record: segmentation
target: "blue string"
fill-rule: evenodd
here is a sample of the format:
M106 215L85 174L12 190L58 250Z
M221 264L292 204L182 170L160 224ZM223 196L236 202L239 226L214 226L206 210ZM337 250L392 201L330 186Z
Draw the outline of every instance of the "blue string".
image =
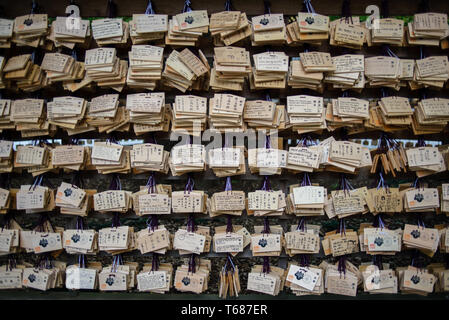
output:
M231 2L230 0L226 0L225 5L225 11L231 11Z
M265 9L264 14L271 14L271 6L270 1L266 0L264 0L264 5Z
M232 191L231 177L228 176L226 179L226 182L225 191Z
M150 0L148 2L148 3L145 13L145 14L149 15L147 14L155 14L155 12L152 5L152 1Z
M191 1L189 0L185 0L183 10L182 12L184 13L185 12L191 12L192 10L191 6L190 8L191 4Z
M314 14L316 13L312 5L311 4L311 0L304 0L304 3L306 6L308 13L314 13Z

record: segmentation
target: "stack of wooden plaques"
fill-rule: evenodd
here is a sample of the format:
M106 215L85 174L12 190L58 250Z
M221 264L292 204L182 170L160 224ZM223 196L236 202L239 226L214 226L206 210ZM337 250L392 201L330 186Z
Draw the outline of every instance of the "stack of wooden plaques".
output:
M365 61L363 55L347 54L346 55L336 56L332 57L332 62L335 67L335 71L327 73L324 82L332 84L333 88L344 90L351 89L360 92L364 88L365 82L365 78L364 74L365 70Z
M86 112L87 106L87 101L82 98L67 96L62 97L54 97L53 101L47 103L47 118L49 123L60 127L75 130L79 128L81 123L84 118Z
M0 132L1 132L5 129L15 129L15 125L13 121L10 118L11 109L11 105L12 101L9 99L0 99Z
M41 69L46 72L46 77L52 82L62 81L67 80L73 80L77 73L76 66L80 67L80 64L77 65L75 59L71 56L63 54L57 53L46 53L42 61L41 65Z
M48 18L47 14L30 14L22 16L16 17L14 23L14 33L11 41L20 46L30 46L36 48L40 46L44 45L45 40L48 30Z
M384 97L379 100L379 109L381 118L383 123L389 126L397 126L404 127L410 125L412 122L412 116L413 112L408 98L395 96L391 96L389 97Z
M169 160L169 164L171 172L173 176L178 176L186 173L193 172L198 172L206 170L206 154L204 145L196 144L188 144L172 147L171 154Z
M178 14L172 17L169 21L169 27L167 36L164 42L168 45L177 46L195 46L200 36L204 34L208 33L209 25L209 19L208 15L207 10L193 10Z
M287 38L286 33L286 29L283 14L270 14L272 13L259 16L252 17L252 33L251 38L253 46L264 45L279 45L285 43Z
M293 58L291 62L290 61L290 66L288 74L288 78L287 82L290 87L297 89L302 89L304 88L313 90L322 93L324 88L322 81L323 81L324 76L323 72L306 72L300 59L298 58Z
M331 21L330 24L330 45L335 46L339 46L353 49L357 50L361 50L362 46L366 41L366 37L369 31L365 26L364 23L360 23L359 17L353 17L355 16L346 18L346 17Z
M321 43L329 38L329 24L330 20L328 16L326 16L311 12L298 12L297 20L287 25L287 44L294 45L303 43L307 43L315 45L320 45Z
M369 101L352 97L339 97L339 98L331 100L331 103L328 103L326 113L326 120L328 120L328 126L331 126L333 130L338 127L345 126L349 127L357 125L363 125L365 120L370 118L369 107Z
M321 216L325 214L324 209L325 199L327 199L327 189L321 186L309 186L291 185L289 189L288 202L290 208L290 212L298 216Z
M168 166L169 152L164 150L163 145L154 144L148 143L143 144L135 144L130 151L130 155L131 167L134 173L138 173L150 171L151 172L159 172L167 174L169 168Z
M160 14L133 14L132 19L129 23L130 29L130 36L133 44L145 44L149 41L151 41L159 43L163 43L166 34L168 30L168 15Z
M44 99L19 99L13 101L11 107L11 114L10 119L14 122L16 126L16 130L21 131L25 131L21 133L23 134L27 131L35 131L43 130L42 134L48 134L49 125L46 120L46 116L44 104Z
M287 112L289 120L289 124L292 126L292 130L296 130L299 134L304 133L322 130L326 128L326 109L324 106L323 98L305 95L287 96Z
M254 65L250 79L250 85L251 89L281 89L285 88L286 82L286 75L289 69L289 57L283 52L266 52L253 55Z
M213 170L214 174L218 177L225 177L245 174L246 170L245 161L245 150L243 146L237 146L235 147L227 147L211 149L209 151L209 158L208 166Z
M416 148L410 148L405 150L406 154L407 162L410 170L416 172L417 177L422 177L442 172L448 169L447 168L444 158L447 154L443 155L443 152L436 147L418 147Z
M154 270L152 263L144 263L143 267L141 271L137 276L137 289L142 292L148 292L164 294L169 292L173 285L173 265L170 263L160 263L158 269ZM162 282L165 278L165 285L166 286L162 287ZM152 281L157 278L162 279L158 281Z
M91 33L90 24L89 20L78 18L80 17L57 17L55 21L51 24L50 35L47 37L54 42L55 47L65 47L70 49L74 49L75 45L77 44L83 47L88 47L90 43L91 39Z
M95 168L99 174L122 173L128 173L131 171L130 162L130 149L118 144L110 142L105 142L95 141L91 153L91 163Z
M426 87L430 87L440 89L444 87L445 83L449 78L449 62L447 54L446 56L434 56L428 57L423 59L415 60L416 65L414 69L414 81L419 85Z
M164 121L165 115L167 111L165 100L165 92L158 92L156 93L146 93L128 94L126 100L126 108L129 112L129 118L131 123L137 124L157 126L161 126Z
M18 88L24 91L32 92L37 90L49 84L49 80L47 79L45 74L40 67L40 66L33 63L31 54L24 54L19 56L11 57L8 61L3 69L4 75L4 80L10 80L15 81Z
M51 160L51 151L49 146L45 145L41 146L26 145L22 145L17 147L17 151L14 156L14 167L21 169L27 169L28 172L32 173L36 171L49 171L45 170L49 164Z
M191 135L200 135L201 132L205 130L207 117L207 98L193 95L179 95L175 97L175 101L172 106L172 117L173 121L172 126L172 132L178 132Z
M57 146L51 150L51 154L52 164L55 168L63 168L65 172L84 170L86 166L90 159L90 148L78 145L63 145Z
M44 186L40 185L21 185L19 190L16 194L16 210L25 210L25 213L37 213L41 212L52 211L55 207L54 194L54 190Z
M161 79L162 68L163 64L163 48L149 45L133 45L129 54L129 66L126 83L129 88L138 88L150 90L154 90L156 86L157 81Z
M408 44L412 45L440 46L440 40L441 40L449 36L449 32L448 17L446 13L419 13L414 15L413 21L408 23L407 28L407 36Z
M412 120L412 127L415 135L429 133L437 133L443 131L447 124L449 120L449 99L441 98L431 98L427 99L423 99L415 106L413 115Z
M236 132L243 132L246 128L245 123L243 120L243 112L246 98L230 94L215 94L214 97L210 98L209 105L209 117L211 130L217 130L221 132L227 132L231 131Z
M251 71L250 57L249 53L246 49L237 47L230 47L214 47L214 64L211 71L210 82L210 87L215 90L219 91L224 90L242 91L245 78L246 78Z
M200 259L200 263L198 267L197 266L195 271L190 271L189 263L186 261L184 264L177 267L174 280L176 290L183 292L190 292L199 294L207 290L208 286L208 282L210 277L211 267L211 260ZM209 263L202 263L203 260L207 261Z
M61 214L63 214L86 216L91 207L92 203L89 196L86 191L73 185L68 183L62 182L62 184L58 187L56 195L55 205L61 208Z
M399 78L402 72L400 59L396 57L384 56L377 56L373 57L365 58L365 75L368 81L369 87L389 87L399 91L400 88L400 82Z
M11 46L11 40L13 33L14 20L6 19L0 19L0 48L10 48Z
M257 190L254 192L248 192L247 201L247 208L248 214L251 214L255 216L278 216L283 214L286 206L285 194L282 190L274 191Z
M240 216L242 215L242 212L245 208L245 191L228 190L230 191L217 192L212 195L211 199L211 203L210 216L213 217L225 214ZM217 234L217 227L215 230L215 234Z
M406 44L405 40L404 25L404 21L399 19L391 18L384 18L380 19L378 18L373 20L371 30L367 34L367 40L368 46L382 44L391 44L397 46L403 46Z
M177 89L183 92L194 89L197 90L207 90L207 83L206 78L208 74L209 68L208 62L203 53L199 50L200 59L187 48L180 52L173 50L167 59L166 62L165 68L162 75L163 77L163 84Z
M129 36L129 24L121 18L107 18L105 19L99 19L91 21L92 34L98 46L102 46L114 44L120 44L124 45L128 42Z
M260 100L254 100L250 101L246 101L243 116L244 121L247 123L248 127L256 128L257 130L266 129L284 129L287 127L288 117L287 112L286 114L285 106L281 105L276 105L276 103L272 101Z
M0 173L12 172L13 166L13 141L1 140L0 141ZM4 197L0 195L0 200L5 198Z
M247 18L246 13L238 11L222 11L224 12L213 13L210 18L210 23L209 28L210 32L213 37L215 46L221 46L225 45L228 46L240 41L250 36L251 36L252 32L250 24Z
M117 91L121 92L125 85L128 71L128 65L127 61L117 58L115 48L98 48L94 49L86 50L85 61L85 67L87 75L89 78L97 82L97 85L102 86L109 87Z
M371 155L368 148L356 143L348 141L337 141L332 136L318 143L323 149L322 158L321 156L320 165L324 165L327 171L332 171L352 173L356 173L360 168L372 166L372 162Z
M119 94L108 94L93 98L90 102L86 118L86 121L89 126L94 128L97 127L100 131L105 127L111 126L111 123L115 123L119 113L118 111L125 108L119 108Z

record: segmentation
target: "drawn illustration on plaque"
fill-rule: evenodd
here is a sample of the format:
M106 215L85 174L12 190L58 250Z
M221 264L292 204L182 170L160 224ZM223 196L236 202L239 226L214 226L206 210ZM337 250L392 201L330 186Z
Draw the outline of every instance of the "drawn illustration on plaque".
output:
M109 285L110 286L112 286L113 285L115 280L114 277L110 276L106 279L105 283Z
M304 272L298 271L295 273L295 276L298 281L304 278Z
M411 233L411 234L415 239L420 237L420 233L419 230L413 230Z
M71 196L72 192L73 191L69 188L68 188L64 190L64 195L67 197Z
M39 245L45 248L48 244L48 241L45 239L41 239L39 243Z
M27 26L29 26L33 24L33 20L30 18L26 18L28 19L24 20L24 24Z
M417 202L421 202L425 199L424 198L423 194L419 193L417 193L414 198L414 200L419 201Z
M380 283L380 276L376 276L372 278L371 283L378 284Z
M310 25L314 23L314 18L310 17L308 17L304 20Z
M36 276L34 274L30 274L28 277L28 279L30 282L34 282L36 280Z
M419 283L420 281L420 277L417 275L413 275L415 276L412 276L411 280L415 285Z
M267 25L269 23L269 19L265 18L263 18L260 20L260 24L265 25Z
M262 248L266 247L268 243L266 239L260 239L258 243Z
M185 18L185 22L189 24L192 24L194 22L194 18L192 16L188 16Z
M182 283L186 286L188 286L190 283L190 279L189 277L185 277L182 279Z
M379 237L376 237L374 241L374 242L377 246L381 246L384 242L383 238Z
M79 242L80 240L80 235L76 234L74 234L71 238L71 240L75 243Z

